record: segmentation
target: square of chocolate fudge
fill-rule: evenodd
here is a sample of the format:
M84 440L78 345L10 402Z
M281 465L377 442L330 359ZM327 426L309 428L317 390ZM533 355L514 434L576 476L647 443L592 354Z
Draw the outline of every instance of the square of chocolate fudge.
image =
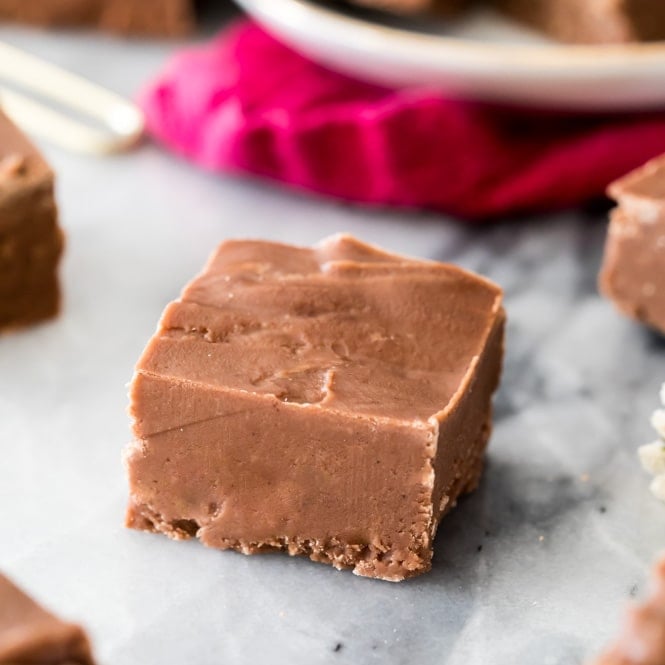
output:
M441 517L455 505L459 496L477 488L491 427L491 402L501 371L505 320L501 290L491 282L453 266L389 254L348 236L334 236L309 249L262 241L229 241L222 244L202 272L164 312L158 329L139 360L130 390L134 438L124 455L131 489L126 525L180 539L196 536L208 546L251 554L274 548L352 570L359 575L397 581L427 571L431 565L433 540Z
M94 665L88 638L80 626L62 621L36 603L8 579L0 573L0 665Z
M608 194L618 202L618 207L612 212L606 245L603 265L599 280L601 291L614 302L618 309L629 316L665 334L665 156L660 156L609 186Z
M189 32L193 26L194 18L193 0L0 0L0 20L24 22L45 26L68 26L72 27L93 26L106 30L119 33L164 36L175 36Z
M663 39L665 35L665 4L657 0L493 0L500 9L518 20L529 24L561 41L576 43L620 43Z
M58 225L54 189L54 174L37 150L6 116L0 112L0 331L38 322L55 316L59 312L60 296L57 269L63 248L63 235Z

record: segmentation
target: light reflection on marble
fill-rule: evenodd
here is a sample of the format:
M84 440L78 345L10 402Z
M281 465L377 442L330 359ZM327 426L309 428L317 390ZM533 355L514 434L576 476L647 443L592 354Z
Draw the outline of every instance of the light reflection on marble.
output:
M59 192L69 243L64 275L68 303L58 322L0 340L0 566L58 611L90 626L103 665L203 665L266 662L289 665L302 663L460 665L576 665L611 637L626 600L643 589L648 563L665 544L665 507L652 498L635 454L636 446L653 438L648 421L665 375L665 343L619 316L597 296L595 282L605 229L604 214L566 214L472 230L435 215L370 211L300 197L244 181L202 174L149 146L136 154L98 162L46 149L59 174ZM126 493L119 452L128 437L125 385L163 306L200 267L207 254L222 238L252 235L306 244L343 229L399 252L455 262L489 276L505 287L510 320L505 376L496 404L495 430L484 483L440 526L433 572L401 586L365 580L306 561L277 556L249 558L124 530L121 526ZM169 48L163 45L124 44L104 38L39 35L28 31L2 29L0 37L48 55L127 94L155 68Z

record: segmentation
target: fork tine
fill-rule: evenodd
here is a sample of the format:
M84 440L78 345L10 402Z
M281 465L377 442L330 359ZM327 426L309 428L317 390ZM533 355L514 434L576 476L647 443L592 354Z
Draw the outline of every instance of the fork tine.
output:
M134 105L115 93L7 44L0 43L0 78L17 85L100 123L104 129L96 129L82 121L47 106L21 93L0 87L0 100L5 110L16 122L27 130L70 150L92 154L107 154L127 149L136 143L143 134L144 120L142 112Z

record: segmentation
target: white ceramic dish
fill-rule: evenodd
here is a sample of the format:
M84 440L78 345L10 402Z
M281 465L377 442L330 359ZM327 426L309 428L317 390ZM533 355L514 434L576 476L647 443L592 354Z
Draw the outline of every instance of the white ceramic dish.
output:
M460 21L450 22L434 19L430 23L384 19L371 14L335 8L310 0L236 0L239 4L269 30L305 54L336 69L370 80L400 86L437 86L454 94L504 102L574 109L620 110L665 107L665 42L611 46L569 46L546 40L491 13L476 13Z

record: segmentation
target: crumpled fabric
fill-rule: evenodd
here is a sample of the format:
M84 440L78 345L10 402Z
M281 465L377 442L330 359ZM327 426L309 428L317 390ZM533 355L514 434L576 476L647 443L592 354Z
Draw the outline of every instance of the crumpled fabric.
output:
M251 174L293 187L352 202L436 210L469 220L486 220L515 215L539 213L574 207L602 194L610 182L665 150L665 112L610 114L581 114L511 108L448 98L438 90L418 88L397 90L363 82L334 72L298 54L247 19L225 30L209 44L179 52L139 97L150 133L165 145L208 170Z

